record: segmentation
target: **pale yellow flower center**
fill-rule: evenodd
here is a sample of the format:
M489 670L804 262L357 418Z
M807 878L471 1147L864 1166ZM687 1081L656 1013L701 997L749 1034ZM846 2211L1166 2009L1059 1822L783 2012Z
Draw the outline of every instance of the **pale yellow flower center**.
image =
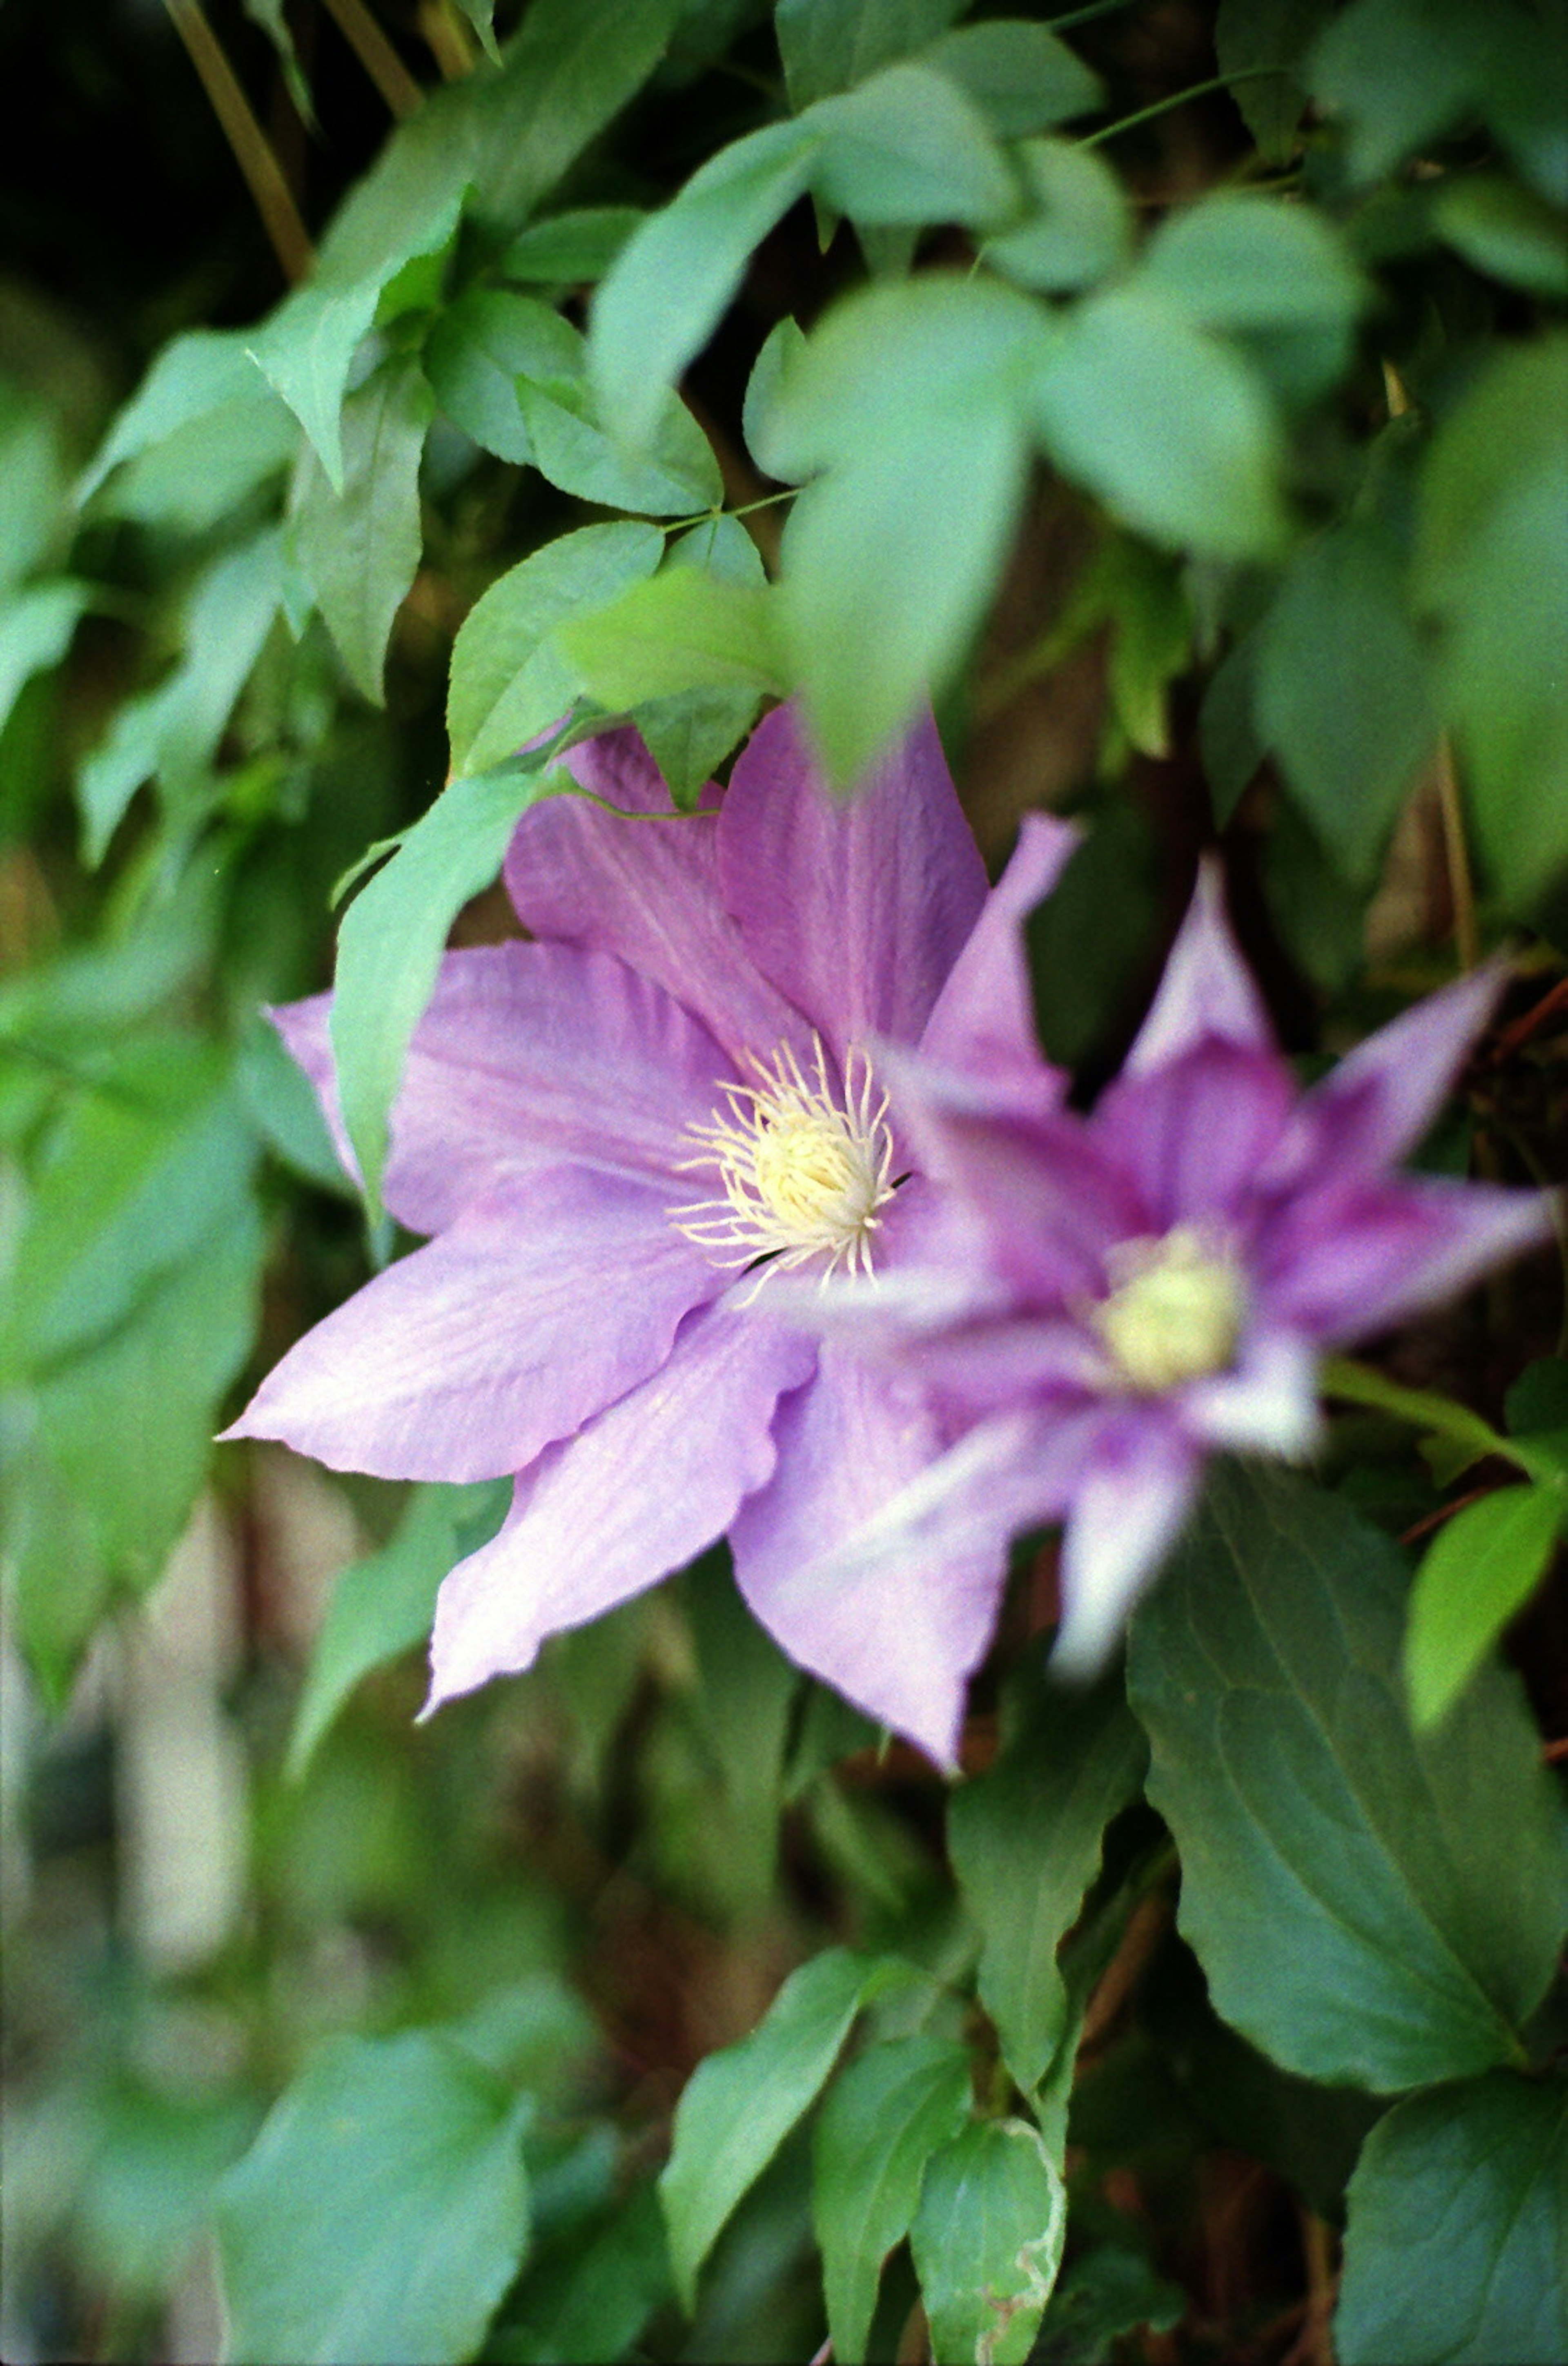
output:
M1224 1245L1194 1226L1179 1225L1162 1236L1120 1242L1108 1254L1106 1263L1112 1288L1108 1297L1087 1311L1123 1383L1136 1391L1156 1392L1223 1370L1232 1361L1247 1307L1242 1272Z
M784 1268L820 1259L825 1276L839 1268L870 1274L873 1234L881 1226L879 1211L892 1194L893 1138L868 1061L852 1050L846 1055L842 1089L834 1088L820 1040L814 1037L812 1073L807 1074L787 1044L768 1062L753 1058L757 1084L726 1084L727 1112L688 1132L697 1154L682 1163L683 1171L715 1170L719 1190L713 1196L672 1211L679 1230L723 1264L746 1267L761 1258Z

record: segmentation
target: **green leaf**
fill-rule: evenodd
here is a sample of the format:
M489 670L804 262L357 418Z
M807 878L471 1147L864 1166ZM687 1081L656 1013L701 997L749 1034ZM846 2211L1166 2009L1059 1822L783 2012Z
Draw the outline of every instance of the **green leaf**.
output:
M720 151L694 174L671 205L649 219L627 242L597 290L591 317L589 367L601 418L628 447L645 449L654 435L668 391L706 341L739 286L752 251L807 186L822 134L809 123L773 124Z
M722 479L710 445L690 412L673 395L666 392L650 422L648 442L634 454L612 440L598 414L587 374L586 348L577 331L558 316L552 316L562 353L547 374L520 379L517 393L536 463L544 475L563 490L603 505L669 516L717 505L723 497Z
M120 514L199 531L234 512L247 494L292 458L299 443L299 426L287 406L268 386L251 354L252 332L197 330L173 339L157 355L137 392L120 411L77 488L77 500L85 502L116 471L119 472L103 505Z
M631 715L681 810L694 809L716 768L754 724L762 694L758 686L700 688L635 703ZM752 592L764 589L767 580L759 552L742 523L733 516L722 516L701 523L671 544L667 565L705 569L710 574ZM771 611L763 620L772 648Z
M864 2359L883 2266L892 2248L909 2232L929 2158L959 2134L970 2114L970 2059L966 2047L951 2040L921 2033L872 2046L837 2079L815 2128L813 2216L823 2263L824 2290L834 2356L844 2366L857 2366Z
M1021 2366L1030 2352L1060 2266L1066 2229L1066 2194L1059 2174L1036 2130L1014 2119L975 2122L931 2161L910 2236L930 2328L934 2366Z
M8 381L0 381L0 595L21 584L41 565L48 561L68 530L67 481L57 423L42 407L21 396Z
M1450 182L1439 190L1433 209L1433 222L1441 236L1480 272L1534 295L1558 299L1568 298L1568 228L1560 213L1529 190L1498 175L1483 175Z
M774 595L768 587L740 585L691 564L673 566L633 585L605 609L571 618L556 629L556 642L590 697L609 712L694 689L744 688L760 693L783 690L773 625Z
M1009 2071L1025 2095L1032 2094L1048 2072L1068 2030L1070 2000L1056 1961L1058 1947L1081 1911L1085 1894L1099 1870L1104 1828L1139 1792L1148 1753L1142 1734L1118 1690L1073 1691L1041 1675L1030 1675L1015 1687L1006 1743L993 1769L953 1791L948 1812L948 1852L965 1907L982 1932L978 1993L997 2029Z
M1126 263L1132 245L1131 214L1122 186L1099 153L1064 140L1032 140L1017 150L1029 201L1029 212L1019 226L986 242L985 258L1015 285L1044 293L1071 293L1094 285Z
M413 580L423 550L418 471L434 406L433 395L416 362L403 356L386 363L344 402L341 422L343 469L340 490L333 491L320 468L313 468L294 522L294 550L352 682L375 704L382 704L385 657L394 618Z
M1529 1364L1508 1391L1504 1404L1512 1444L1522 1450L1528 1447L1544 1467L1533 1470L1532 1475L1546 1476L1554 1471L1568 1482L1568 1357L1547 1357Z
M1265 742L1280 759L1290 792L1348 879L1370 886L1377 876L1392 828L1409 792L1437 748L1438 720L1427 658L1406 603L1402 569L1387 542L1366 528L1346 524L1316 537L1295 555L1260 631L1257 658L1256 718Z
M748 381L743 408L742 433L748 451L762 474L788 481L787 470L772 464L778 458L773 448L770 419L786 377L806 351L806 335L792 316L786 315L776 321L761 348Z
M1169 300L1131 286L1090 297L1072 314L1035 371L1034 411L1046 453L1064 472L1100 497L1119 521L1166 544L1221 558L1262 558L1277 548L1285 532L1278 484L1280 454L1275 420L1257 374L1234 349L1198 327Z
M516 2302L509 2304L503 2327L487 2354L511 2366L602 2366L602 2361L625 2358L643 2334L650 2317L672 2297L666 2236L654 2188L646 2182L634 2190L623 2209L604 2226L569 2248L564 2244L530 2273Z
M561 654L554 637L556 626L581 612L602 607L628 584L651 574L664 554L664 536L652 525L627 522L587 526L549 543L492 583L466 618L454 646L446 715L454 771L472 774L502 761L564 715L580 691L578 677Z
M1545 1484L1503 1487L1460 1509L1439 1528L1423 1557L1411 1594L1404 1667L1413 1718L1419 1728L1438 1722L1509 1620L1527 1600L1550 1564L1560 1524L1568 1511L1568 1497Z
M280 602L281 576L278 535L270 530L239 547L223 552L195 580L183 606L180 663L158 687L119 707L104 741L85 759L76 783L85 860L92 865L100 862L137 788L155 776L167 808L177 817L188 818L208 790L211 766L232 709L258 659Z
M493 1482L464 1487L423 1486L412 1493L399 1527L385 1546L347 1568L336 1581L299 1697L285 1769L293 1780L303 1774L321 1741L360 1679L428 1637L439 1585L458 1560L479 1548L499 1526L508 1501L507 1482Z
M529 2103L447 2038L416 2030L386 2039L330 2038L270 2114L254 2147L219 2188L217 2221L231 2358L239 2366L288 2358L302 2366L341 2366L342 2360L391 2359L437 2366L474 2355L493 2309L514 2275L528 2237L528 2202L520 2136Z
M0 729L4 729L22 689L30 679L58 663L70 645L77 624L90 601L86 586L67 578L28 586L0 605Z
M474 210L485 225L513 233L647 80L663 58L680 11L675 0L532 0L518 31L504 46L502 72L439 92L422 107L431 146L439 153L472 124L470 176L475 189ZM448 101L451 114L443 118L436 102Z
M144 1031L106 1062L94 1086L83 1092L62 1123L35 1189L19 1237L4 1328L4 1357L10 1369L38 1375L115 1331L148 1292L244 1204L255 1145L231 1083L228 1058L215 1044Z
M1307 61L1307 87L1325 108L1346 118L1347 159L1353 179L1363 184L1383 176L1413 152L1472 110L1485 82L1486 53L1494 37L1485 12L1477 12L1464 0L1358 0L1329 24Z
M919 62L949 77L964 91L999 138L1011 140L1096 110L1103 96L1098 78L1049 28L1020 20L995 19L949 32L922 53Z
M1267 756L1257 713L1260 636L1253 630L1234 643L1212 675L1200 709L1200 744L1216 826L1225 828Z
M1156 2274L1147 2260L1135 2251L1108 2242L1078 2257L1054 2288L1042 2327L1036 2356L1047 2366L1111 2366L1122 2337L1145 2328L1162 2334L1175 2329L1188 2311L1188 2296L1181 2287Z
M1436 2358L1457 2366L1527 2366L1568 2356L1568 2084L1559 2078L1538 2082L1498 2073L1408 2098L1385 2114L1370 2135L1348 2190L1343 2282L1334 2327L1335 2352L1344 2366L1423 2366Z
M1332 12L1335 0L1220 0L1214 28L1216 58L1222 74L1235 79L1231 94L1265 162L1279 164L1286 163L1297 151L1297 130L1306 99L1301 69L1308 47ZM1279 70L1272 75L1258 71L1266 67Z
M818 102L802 120L826 136L812 169L812 186L823 200L858 223L874 226L952 221L982 228L998 223L1017 212L1019 193L983 114L954 81L921 63L893 64L846 95Z
M164 1274L112 1334L53 1366L36 1391L39 1442L91 1524L96 1555L112 1581L141 1590L157 1580L186 1524L205 1474L220 1402L251 1351L255 1331L265 1243L257 1211L247 1194L224 1210L222 1221Z
M1136 802L1123 795L1105 801L1080 843L1072 851L1054 890L1026 920L1036 1027L1049 1059L1076 1068L1104 1045L1115 1022L1129 1014L1129 999L1146 971L1159 918L1159 851L1149 823Z
M1348 332L1367 293L1345 244L1323 215L1304 208L1243 192L1213 193L1167 217L1155 233L1138 265L1139 282L1180 305L1200 326L1219 332L1324 325Z
M926 48L961 12L963 0L775 0L774 23L791 106L799 112L818 99L852 87L884 66Z
M749 1876L739 1885L760 1906L771 1896L776 1869L784 1748L801 1674L753 1617L736 1588L727 1552L719 1550L702 1559L686 1575L682 1589L695 1646L703 1726L721 1774L724 1802L732 1818L734 1860Z
M746 2039L702 2061L688 2081L676 2110L671 2158L658 2182L668 2226L677 2293L689 2312L699 2271L722 2227L825 2084L857 2012L886 1989L913 1973L895 1958L865 1958L834 1946L803 1965L784 1983L763 2020Z
M495 770L453 780L351 905L341 927L330 1026L344 1125L358 1161L367 1206L378 1217L390 1110L399 1087L409 1043L433 988L449 927L463 905L494 880L518 817L539 797L570 784L548 770L548 749Z
M792 674L800 682L818 752L832 780L847 787L905 726L923 696L938 695L954 673L999 574L1021 496L1027 456L1021 389L1041 330L1035 306L995 283L931 275L902 285L876 287L838 309L810 343L774 402L771 430L779 464L800 475L827 461L840 464L797 498L785 530L779 611Z
M495 267L502 277L545 285L572 285L601 279L635 231L648 218L643 208L628 206L608 206L570 210L527 226L507 248Z
M494 0L457 0L457 4L477 36L485 53L494 62L499 62L501 55L494 30Z
M569 326L550 306L505 289L474 287L445 310L424 349L423 363L434 396L445 414L483 448L516 464L526 465L534 457L519 400L518 379L525 375L537 378L576 368L576 341Z
M1338 1499L1284 1471L1223 1465L1213 1473L1198 1521L1133 1623L1129 1689L1152 1746L1149 1797L1172 1827L1183 1861L1180 1924L1203 1966L1217 2011L1289 2070L1378 2092L1474 2073L1518 2053L1518 2034L1549 1981L1568 1912L1568 1861L1562 1816L1515 1679L1496 1666L1483 1668L1439 1737L1413 1735L1397 1680L1406 1579L1399 1550Z

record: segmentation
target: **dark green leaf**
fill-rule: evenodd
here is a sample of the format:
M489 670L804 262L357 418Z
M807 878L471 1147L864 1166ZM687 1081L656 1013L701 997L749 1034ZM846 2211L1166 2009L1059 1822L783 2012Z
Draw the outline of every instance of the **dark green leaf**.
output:
M1550 1563L1560 1524L1568 1511L1568 1493L1539 1484L1501 1488L1461 1508L1439 1528L1423 1557L1411 1594L1404 1655L1404 1671L1413 1718L1419 1728L1439 1721L1503 1629L1534 1590Z
M1147 2260L1134 2250L1103 2243L1077 2259L1063 2274L1052 2293L1033 2356L1038 2366L1102 2366L1118 2354L1114 2346L1121 2337L1145 2328L1169 2333L1187 2313L1187 2296L1180 2287L1156 2274Z
M1047 454L1064 472L1099 496L1119 521L1161 542L1222 558L1267 556L1285 533L1278 484L1280 455L1276 423L1258 376L1234 349L1195 325L1171 300L1130 287L1089 298L1074 312L1035 371L1034 412Z
M942 37L923 53L919 62L953 80L976 105L998 137L1013 140L1095 110L1102 99L1099 81L1073 51L1044 26L1012 19L998 19L962 28Z
M1059 2174L1037 2132L1016 2119L975 2122L930 2162L910 2238L930 2327L934 2366L965 2366L981 2360L988 2366L1021 2366L1030 2352L1061 2262L1066 2226L1066 2194Z
M216 2220L229 2325L228 2356L239 2366L284 2360L317 2366L395 2359L413 2366L441 2366L473 2356L491 2315L514 2274L528 2236L527 2191L519 2145L526 2102L449 2039L417 2030L379 2041L343 2035L327 2041L270 2115L252 2150L220 2186Z
M66 472L58 428L44 408L19 395L8 381L0 381L0 594L22 584L62 543L68 517Z
M947 76L920 63L895 63L843 96L821 100L802 121L825 136L812 172L812 186L827 203L866 226L953 221L978 228L997 224L1018 211L1018 195L1012 177L979 108Z
M948 1851L965 1906L982 1933L979 1995L998 2030L1009 2071L1026 2096L1043 2081L1069 2030L1069 1998L1055 1956L1099 1869L1104 1827L1138 1795L1148 1755L1142 1734L1118 1690L1073 1691L1040 1674L1022 1681L1015 1696L1012 1729L993 1769L953 1792L948 1815Z
M1367 183L1386 174L1414 150L1448 129L1472 107L1484 83L1486 53L1492 36L1490 12L1474 10L1466 0L1358 0L1330 23L1307 61L1306 85L1322 106L1346 119L1348 161L1355 179Z
M475 287L446 309L425 348L424 363L433 392L445 413L479 445L507 460L525 465L534 458L519 401L518 377L545 378L557 372L575 375L578 341L569 326L551 307L505 289Z
M428 1637L438 1586L457 1560L479 1547L500 1524L508 1498L505 1482L462 1487L423 1486L412 1493L398 1528L384 1547L344 1571L335 1584L300 1696L288 1748L287 1772L298 1779L349 1695L364 1676Z
M784 1749L791 1714L801 1681L800 1673L754 1619L736 1589L727 1553L708 1555L687 1573L682 1591L695 1646L704 1728L719 1766L726 1802L734 1820L753 1896L760 1904L771 1894L776 1864Z
M1016 153L1024 176L1030 211L1019 226L987 241L986 259L1016 285L1046 293L1071 293L1092 286L1125 263L1132 242L1131 215L1121 184L1098 152L1060 139L1024 141Z
M1366 530L1348 524L1322 535L1296 554L1261 629L1257 655L1256 718L1265 742L1279 756L1289 790L1347 877L1370 885L1377 874L1391 831L1411 787L1436 750L1438 722L1427 658L1406 603L1402 569L1388 544Z
M690 2309L698 2272L725 2224L821 2090L859 2010L891 1985L913 1975L895 1958L863 1958L834 1946L800 1966L783 1985L762 2022L745 2040L706 2058L690 2078L676 2111L671 2158L660 2179L677 2291Z
M1452 181L1438 192L1432 217L1440 234L1479 271L1539 297L1568 298L1568 229L1560 213L1533 194L1497 175Z
M1346 2366L1426 2366L1436 2358L1457 2366L1532 2366L1568 2356L1568 2086L1561 2078L1536 2083L1505 2073L1407 2098L1386 2114L1371 2135L1349 2188L1343 2281L1334 2327L1336 2354Z
M1222 829L1227 825L1267 756L1257 715L1259 636L1250 632L1232 646L1210 680L1200 712L1200 741L1215 822Z
M959 2134L970 2114L970 2058L966 2048L953 2041L920 2033L873 2046L844 2071L832 2089L815 2129L813 2206L834 2356L844 2366L858 2366L864 2357L884 2262L913 2222L929 2158Z
M437 154L463 137L469 119L475 210L486 224L513 232L648 79L664 54L680 11L675 0L532 0L517 34L506 42L501 73L454 85L425 103L427 141ZM447 101L450 112L442 118L436 101Z
M1132 1625L1130 1693L1152 1743L1149 1797L1170 1823L1182 1856L1181 1926L1202 1963L1217 2010L1283 2065L1310 2078L1383 2090L1470 2074L1509 2057L1551 1976L1568 1912L1568 1858L1562 1817L1515 1680L1497 1666L1483 1668L1439 1737L1413 1735L1396 1677L1406 1582L1399 1550L1338 1499L1282 1470L1224 1466L1213 1472L1199 1520Z
M604 2361L624 2358L641 2336L654 2312L673 2297L664 2224L652 2184L642 2184L611 2221L579 2244L561 2247L530 2273L502 2329L487 2347L486 2355L499 2366L604 2366Z
M472 773L502 761L561 717L579 693L580 682L555 642L555 627L578 613L601 608L628 584L651 574L664 554L664 536L653 526L626 522L587 526L545 546L491 584L466 618L454 645L446 722L455 772Z
M601 278L634 232L647 218L643 208L627 206L610 206L570 210L527 226L510 244L496 266L502 277L546 285L571 285Z
M485 52L493 62L499 62L500 53L494 30L494 0L457 0L457 4L477 35Z
M1505 1403L1509 1433L1522 1445L1527 1442L1568 1478L1568 1356L1539 1358L1528 1366L1508 1391Z
M807 186L823 134L806 122L772 125L721 151L694 175L670 207L654 215L634 233L600 285L592 313L590 367L601 415L613 433L633 448L646 448L656 431L669 389L705 342L738 287L751 252Z
M409 1042L433 987L448 930L463 904L494 880L518 817L539 797L563 785L543 751L494 772L454 779L350 907L340 931L331 1030L344 1124L358 1161L367 1205L378 1214L380 1178L387 1151L389 1115L400 1084Z
M1301 69L1308 48L1332 12L1334 0L1220 0L1214 32L1216 56L1221 73L1235 79L1232 96L1266 163L1285 163L1295 152L1297 128L1306 101ZM1273 75L1258 71L1266 67L1279 69Z
M385 363L342 407L342 487L334 493L320 467L314 468L295 517L295 552L351 679L363 694L379 705L386 651L394 618L414 579L423 548L419 491L420 462L434 401L418 364L405 356Z
M962 0L775 0L774 23L791 104L797 113L817 100L852 87L882 67L926 48L961 13Z
M1106 801L1079 845L1074 849L1051 895L1026 921L1036 1025L1048 1058L1075 1068L1105 1044L1148 966L1160 909L1157 887L1159 854L1149 823L1138 805L1127 797Z

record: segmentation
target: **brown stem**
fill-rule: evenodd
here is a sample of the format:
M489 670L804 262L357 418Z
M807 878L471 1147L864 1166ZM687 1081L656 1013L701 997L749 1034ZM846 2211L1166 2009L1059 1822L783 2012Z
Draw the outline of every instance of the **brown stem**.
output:
M284 276L292 286L307 276L312 261L312 247L277 160L197 0L165 0L166 9L196 70L249 189Z
M326 7L394 118L402 120L423 104L423 93L362 0L325 0Z
M1474 889L1465 837L1462 811L1450 738L1446 733L1439 738L1436 772L1437 791L1442 818L1445 851L1457 948L1462 968L1468 973L1479 964L1481 954L1475 911Z

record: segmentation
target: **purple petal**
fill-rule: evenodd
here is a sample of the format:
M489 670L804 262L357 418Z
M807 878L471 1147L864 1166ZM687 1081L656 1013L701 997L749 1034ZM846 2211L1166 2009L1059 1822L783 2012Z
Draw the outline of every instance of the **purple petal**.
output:
M847 1048L877 1033L906 1043L916 1042L987 898L985 871L946 767L934 725L929 715L852 799L832 798L805 750L794 712L785 705L764 717L737 761L716 827L722 894L760 970L812 1022L842 1064Z
M745 1498L771 1478L777 1459L772 1426L780 1392L799 1387L813 1369L816 1349L797 1335L729 1302L694 1314L661 1369L568 1442L550 1448L518 1479L512 1511L497 1537L454 1570L440 1588L432 1646L433 1680L427 1710L500 1674L526 1669L548 1634L584 1623L679 1568L726 1531Z
M923 1054L934 1062L992 1079L1010 1099L1027 1109L1055 1107L1066 1093L1067 1076L1043 1059L1033 1021L1032 994L1023 931L1023 921L1052 890L1079 837L1071 826L1047 815L1025 815L1014 853L980 914L937 999L919 1043Z
M1273 1052L1276 1040L1250 974L1235 944L1225 914L1222 873L1216 862L1207 858L1201 866L1194 896L1171 950L1155 1001L1128 1055L1123 1074L1140 1074L1180 1055L1208 1036L1216 1036L1252 1051Z
M266 1013L288 1053L306 1076L315 1093L342 1166L357 1186L363 1186L356 1161L343 1121L329 1030L331 994L321 994L291 1004L269 1007Z
M1091 1678L1108 1660L1134 1603L1152 1581L1188 1515L1197 1491L1201 1459L1163 1410L1126 1410L1103 1428L1091 1460L1077 1483L1064 1541L1061 1566L1063 1617L1052 1659L1053 1669L1073 1677Z
M671 1178L692 1150L684 1130L711 1120L730 1065L705 1030L664 992L610 956L565 946L513 942L447 954L412 1042L394 1111L384 1194L398 1220L414 1232L434 1233L515 1174L570 1159L636 1177ZM327 1023L330 997L319 997L274 1014L288 1047L314 1084L346 1165L350 1161L338 1108Z
M1174 1408L1182 1425L1196 1441L1210 1448L1271 1454L1289 1459L1303 1459L1317 1447L1322 1428L1316 1389L1317 1358L1312 1344L1292 1333L1260 1326L1247 1338L1235 1369L1183 1388Z
M621 809L619 815L570 794L545 798L521 819L506 856L505 882L523 923L537 937L616 955L694 1012L734 1061L752 1049L764 1053L787 1040L805 1049L808 1031L759 972L719 895L714 812L657 819L670 813L670 794L636 733L621 730L572 749L567 762L581 785Z
M829 1373L780 1406L780 1471L773 1485L747 1504L730 1532L738 1582L757 1616L791 1656L834 1684L866 1713L907 1735L945 1768L954 1767L967 1677L985 1651L993 1627L1012 1534L1043 1516L1053 1493L1053 1470L1036 1460L1037 1426L1030 1416L1012 1414L972 1430L956 1447L933 1460L938 1434L918 1402L887 1380L835 1358Z
M1124 1074L1103 1093L1089 1122L1096 1143L1136 1184L1156 1232L1184 1221L1198 1222L1240 1214L1260 1167L1279 1143L1297 1100L1289 1066L1275 1053L1245 1049L1212 1037L1139 1074Z
M437 1240L391 1266L304 1337L272 1372L229 1435L276 1438L330 1466L386 1477L466 1481L513 1472L642 1380L666 1358L682 1315L723 1286L724 1279L671 1225L662 1194L649 1188L567 1167L516 1179L506 1197L468 1211Z
M1486 1024L1507 979L1506 966L1493 963L1413 1006L1351 1052L1307 1095L1302 1115L1320 1121L1326 1135L1324 1154L1342 1171L1352 1164L1370 1174L1397 1162L1419 1143L1432 1122L1470 1048Z
M1258 1245L1269 1316L1325 1345L1349 1345L1460 1295L1485 1272L1552 1239L1552 1201L1549 1194L1415 1177L1380 1186L1342 1185L1304 1194L1280 1214Z

